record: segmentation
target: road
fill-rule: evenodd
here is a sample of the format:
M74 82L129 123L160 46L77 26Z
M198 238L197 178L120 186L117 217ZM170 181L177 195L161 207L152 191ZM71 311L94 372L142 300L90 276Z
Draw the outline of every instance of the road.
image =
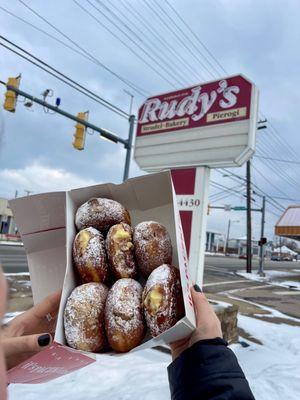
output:
M235 257L211 256L206 255L205 260L205 266L209 266L220 267L228 271L234 272L232 271L242 270L246 271L246 260ZM279 270L294 269L298 265L300 270L300 264L294 262L282 261L282 262L266 260L264 263L264 268L268 270L273 269ZM258 264L259 262L257 258L252 260L253 267L253 271L258 271Z
M6 243L8 242L0 243L0 263L5 273L11 273L28 272L27 258L25 252L23 245L16 243Z
M265 271L279 271L283 276L273 279L267 279L262 282L250 280L238 275L237 271L245 271L246 265L246 261L235 258L227 257L222 257L206 256L205 260L205 264L203 288L205 293L216 297L220 297L225 301L228 299L239 299L250 304L254 303L273 308L283 313L293 317L300 318L300 309L299 305L300 297L300 291L293 287L299 285L300 279L300 263L294 262L283 262L269 261L265 263ZM258 261L253 259L253 272L256 273L258 268Z
M237 274L238 271L245 271L246 267L246 260L230 257L205 256L205 263L204 278L203 287L204 291L209 297L221 300L234 302L238 298L240 310L244 308L243 304L256 304L274 308L283 313L300 319L300 306L299 308L300 294L299 286L300 278L300 263L292 262L283 262L269 261L265 262L265 271L279 271L285 275L275 280L266 280L262 282L251 280ZM0 261L5 273L28 272L28 266L25 251L23 246L19 244L6 244L0 243ZM258 260L253 260L253 273L257 272L258 268ZM293 286L293 282L298 285L298 289ZM285 283L288 281L290 285Z

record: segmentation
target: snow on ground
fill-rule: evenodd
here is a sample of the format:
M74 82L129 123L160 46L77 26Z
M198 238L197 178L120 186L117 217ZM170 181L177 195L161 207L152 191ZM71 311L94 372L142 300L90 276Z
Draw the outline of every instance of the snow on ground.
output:
M42 399L49 400L98 400L102 399L109 400L165 400L170 398L167 376L167 366L171 361L170 356L155 350L146 350L117 357L103 355L98 357L97 362L78 371L45 384L29 385L9 385L9 400L38 400ZM300 391L300 327L283 324L276 324L240 315L239 320L239 326L261 341L264 345L258 345L248 341L250 346L245 348L238 344L231 345L243 369L257 400L298 400Z
M273 283L272 284L272 285L279 286L287 288L291 288L291 287L296 290L300 290L300 281L286 280L287 281L282 280L282 278L286 277L287 278L291 278L299 276L299 272L281 271L270 270L266 270L265 272L265 276L261 276L254 272L255 273L247 273L242 271L238 271L237 274L238 275L250 280L261 282ZM281 280L277 280L280 279L281 278Z
M263 345L252 344L247 348L243 348L238 345L234 345L233 349L240 363L249 382L255 397L258 400L283 400L281 399L295 400L299 399L300 387L300 327L281 324L275 324L240 315L239 318L239 325L245 330L261 341Z
M138 352L117 357L105 356L99 356L97 362L73 373L44 384L31 385L10 385L9 390L9 399L12 400L38 400L42 399L49 400L122 400L165 400L170 397L167 376L167 366L171 360L169 355L153 350L145 350Z

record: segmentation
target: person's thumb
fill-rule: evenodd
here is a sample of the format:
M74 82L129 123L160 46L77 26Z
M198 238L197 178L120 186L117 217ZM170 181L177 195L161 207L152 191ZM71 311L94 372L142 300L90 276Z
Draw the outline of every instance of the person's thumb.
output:
M206 297L203 293L199 286L196 283L191 289L191 293L195 311L196 314L197 324L198 325L200 321L203 317L204 316L211 312L210 305Z
M11 338L3 338L2 342L4 349L5 356L8 357L13 355L17 355L21 353L33 353L41 351L52 343L52 338L50 334L46 333L44 334L39 334L23 336Z

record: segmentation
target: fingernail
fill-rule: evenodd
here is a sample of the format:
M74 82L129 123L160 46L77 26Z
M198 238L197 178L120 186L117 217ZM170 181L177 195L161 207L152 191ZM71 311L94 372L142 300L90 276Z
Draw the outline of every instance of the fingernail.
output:
M44 347L48 345L49 345L51 338L49 334L44 334L40 336L39 335L38 342L38 343L40 347Z
M195 291L198 292L202 293L202 291L200 287L196 284L194 286Z

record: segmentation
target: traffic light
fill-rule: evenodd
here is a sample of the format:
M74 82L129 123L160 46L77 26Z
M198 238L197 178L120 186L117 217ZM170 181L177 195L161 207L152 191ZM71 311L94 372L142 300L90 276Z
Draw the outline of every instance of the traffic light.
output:
M15 112L16 108L17 98L17 93L16 93L13 91L8 89L5 94L4 107L4 109L10 112ZM8 79L7 86L12 86L18 89L19 87L21 76L20 74L18 77L12 78L12 77Z
M76 127L76 131L74 135L73 134L74 138L73 143L72 142L74 148L78 150L83 150L84 148L86 131L86 127L82 124L78 122L75 126ZM77 114L77 118L81 119L86 121L88 117L88 112L81 112Z
M258 243L259 246L262 246L266 244L267 242L267 238L261 238Z

